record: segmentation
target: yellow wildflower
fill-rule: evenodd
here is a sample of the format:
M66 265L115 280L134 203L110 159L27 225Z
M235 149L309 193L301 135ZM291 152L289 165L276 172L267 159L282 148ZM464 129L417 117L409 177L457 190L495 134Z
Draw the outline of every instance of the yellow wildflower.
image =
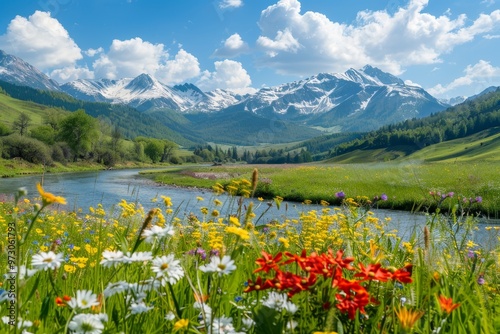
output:
M179 319L174 325L174 331L177 331L186 328L188 328L189 324L189 320L187 319Z
M242 226L241 225L238 218L233 216L231 216L229 220L230 224L232 224L238 227Z
M42 202L43 206L46 206L55 203L64 204L65 206L66 202L65 198L58 196L53 195L52 193L45 192L40 183L37 183L37 189L40 194L42 198Z
M249 232L248 231L241 228L230 226L229 226L225 228L225 230L227 233L231 233L237 235L242 239L245 240L249 240L250 238Z

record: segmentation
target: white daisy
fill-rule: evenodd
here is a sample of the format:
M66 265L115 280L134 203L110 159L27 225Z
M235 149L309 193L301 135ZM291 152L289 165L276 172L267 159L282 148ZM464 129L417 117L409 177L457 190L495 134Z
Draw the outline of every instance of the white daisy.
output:
M221 277L222 273L226 275L229 274L236 269L236 267L233 260L228 256L226 255L221 259L217 256L212 257L210 263L206 265L200 266L199 269L204 272L209 273L217 272Z
M130 253L127 253L127 256L125 256L123 261L126 263L139 262L144 262L152 260L153 257L151 252L147 251L148 252L136 252L130 255Z
M118 282L112 283L108 283L107 287L105 288L103 293L106 298L122 292L128 289L129 285L126 281L120 281Z
M68 326L70 330L74 333L97 334L101 334L104 328L104 325L100 319L104 319L98 314L78 314L73 317Z
M119 251L115 251L105 250L102 254L103 259L101 260L100 264L106 267L110 267L124 262L124 256L123 252Z
M19 275L19 279L22 280L29 278L35 274L38 270L34 269L28 269L25 265L21 265L20 268ZM14 267L13 272L17 272L17 267Z
M184 270L180 265L180 261L175 259L173 254L166 256L156 257L152 262L152 269L156 274L156 278L162 278L162 281L166 281L170 283L170 284L174 284L181 279L184 275Z
M230 334L245 334L242 332L236 332L234 327L232 323L232 318L230 317L226 317L222 317L213 319L211 326L212 327L210 333L217 333L221 334L225 333Z
M138 303L133 302L132 304L131 302L130 308L131 314L137 314L147 312L155 307L151 306L146 306L146 304L142 301Z
M61 264L64 260L63 259L63 254L56 254L52 251L47 252L42 252L33 256L32 261L32 267L38 270L46 270L51 269L53 270L59 268Z
M148 229L143 231L142 236L144 239L145 237L145 242L149 243L153 243L155 240L164 238L168 235L173 235L174 233L173 227L169 225L167 225L163 228L159 226L155 225Z
M165 317L165 320L169 321L173 321L174 320L176 316L175 315L172 311L171 311L167 312L167 313Z
M297 306L288 300L288 296L284 293L270 292L267 297L262 303L262 305L266 306L272 309L274 309L280 312L283 310L287 311L288 313L293 314L298 310Z
M72 298L71 299L67 304L72 308L75 309L84 309L89 308L93 306L98 306L99 302L96 294L89 290L78 290L76 293L76 297Z

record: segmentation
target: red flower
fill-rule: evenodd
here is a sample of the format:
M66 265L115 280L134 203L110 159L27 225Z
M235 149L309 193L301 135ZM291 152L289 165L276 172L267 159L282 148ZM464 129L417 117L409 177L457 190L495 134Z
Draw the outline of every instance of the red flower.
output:
M336 298L339 303L336 304L336 306L341 312L348 313L349 318L352 320L355 318L356 312L358 309L360 313L366 313L364 308L369 302L369 295L365 290L364 292L341 294L336 294Z
M354 261L354 257L347 257L343 258L343 250L338 250L335 256L333 255L333 251L329 248L328 253L329 257L331 260L342 268L344 268L348 270L354 270L354 268L349 264Z
M449 298L446 297L442 295L440 295L438 299L440 304L441 309L449 314L455 309L459 307L460 305L460 303L453 304L453 301L451 297Z
M360 277L362 281L363 280L377 280L382 282L386 282L390 279L392 274L386 269L382 268L380 263L375 264L371 264L366 267L361 263L359 263L360 272L354 275L354 277Z
M274 286L270 280L265 280L264 283L262 277L258 277L255 281L255 282L249 279L247 283L248 284L244 291L246 293L256 290L258 291L268 289Z
M402 283L412 283L412 277L411 279L412 271L412 264L408 264L404 266L404 267L393 272L391 278L398 281Z
M254 273L261 271L263 271L267 273L272 269L277 271L279 267L279 262L281 261L282 257L282 253L280 252L273 258L271 254L269 254L264 251L260 253L264 256L261 258L259 258L254 262L260 266L261 267L254 270Z
M289 264L295 262L304 270L306 270L306 263L308 259L309 258L305 255L307 254L305 248L303 251L302 249L301 255L296 255L289 252L285 252L285 255L291 259L285 261L284 264Z

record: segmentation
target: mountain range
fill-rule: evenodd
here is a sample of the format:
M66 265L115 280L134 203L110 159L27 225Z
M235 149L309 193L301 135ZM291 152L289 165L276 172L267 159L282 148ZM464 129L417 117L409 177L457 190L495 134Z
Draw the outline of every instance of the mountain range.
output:
M167 122L172 121L172 113L177 113L182 120L184 129L197 128L208 133L210 129L203 130L203 124L216 124L218 131L226 132L233 129L228 127L224 130L225 124L232 127L239 118L249 122L241 125L245 127L259 126L251 133L256 133L260 131L273 132L276 139L280 134L273 127L273 121L285 122L279 124L294 124L304 129L311 129L306 136L321 133L317 130L332 132L361 132L375 130L381 126L415 118L421 118L445 109L450 106L436 99L419 86L405 84L403 80L369 65L359 69L350 69L343 73L321 73L302 80L271 87L263 88L253 94L239 95L229 91L220 89L208 92L204 92L194 85L189 83L173 86L166 85L147 74L142 74L134 78L125 78L116 80L104 79L95 80L81 79L60 85L32 66L19 58L0 51L0 80L44 90L64 92L77 99L94 102L102 102L127 105L145 113L159 115ZM298 137L304 137L297 133Z

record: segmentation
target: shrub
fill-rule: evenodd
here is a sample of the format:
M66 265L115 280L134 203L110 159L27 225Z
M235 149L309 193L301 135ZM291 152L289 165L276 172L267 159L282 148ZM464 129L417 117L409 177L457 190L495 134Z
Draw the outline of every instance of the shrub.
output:
M50 165L52 161L50 149L48 146L36 139L24 137L17 134L13 134L3 138L3 149L2 156L7 159L16 158L20 158L33 163L42 163L45 165Z

